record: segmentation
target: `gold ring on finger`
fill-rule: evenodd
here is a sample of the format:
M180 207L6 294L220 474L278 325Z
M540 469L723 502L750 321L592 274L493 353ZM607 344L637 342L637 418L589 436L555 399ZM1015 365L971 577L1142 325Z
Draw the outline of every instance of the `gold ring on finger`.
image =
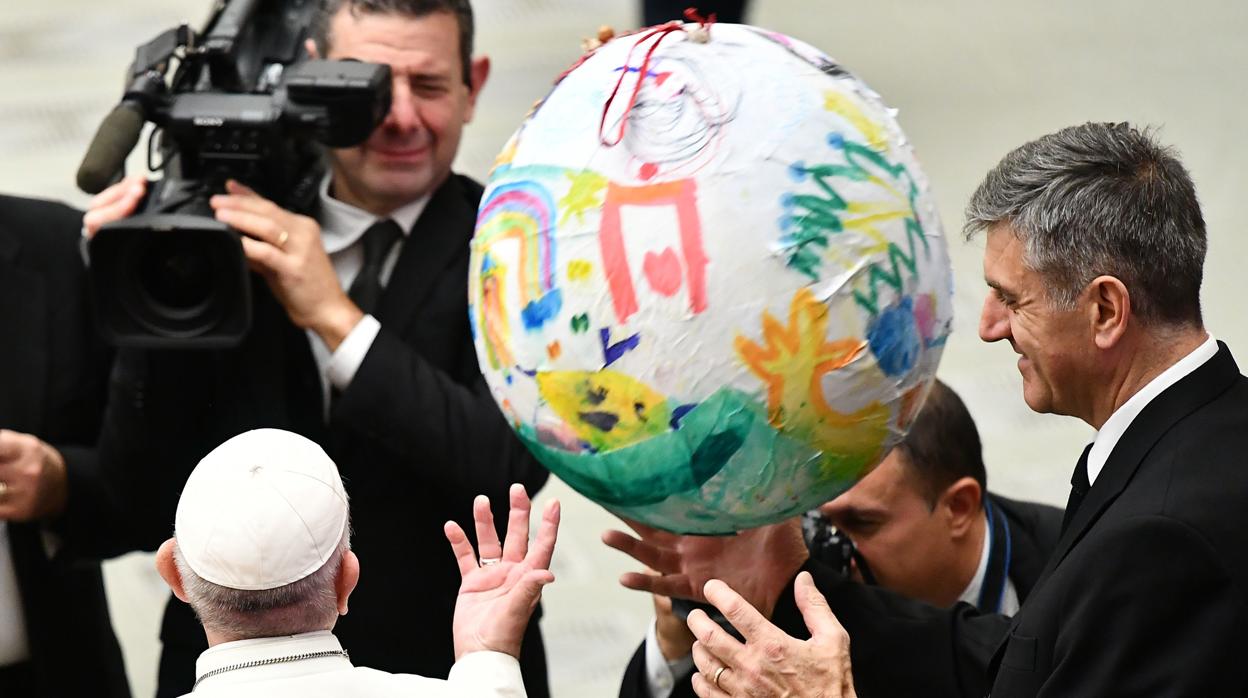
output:
M716 688L720 688L722 690L720 683L721 675L729 668L726 666L722 666L717 669L714 675L713 680L714 685L715 683Z
M282 230L278 238L277 246L283 249L289 238L289 234L286 230Z

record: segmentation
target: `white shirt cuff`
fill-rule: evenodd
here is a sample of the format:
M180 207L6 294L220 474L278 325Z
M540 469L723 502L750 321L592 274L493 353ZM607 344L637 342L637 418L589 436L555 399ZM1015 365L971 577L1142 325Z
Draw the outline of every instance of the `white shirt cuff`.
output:
M490 651L469 652L460 658L451 668L448 678L448 687L453 689L452 695L461 696L497 696L507 698L524 698L526 694L519 664L516 658L503 653Z
M381 327L379 321L371 315L365 315L349 333L330 357L326 370L330 385L339 390L346 390L365 358Z
M657 638L657 621L651 623L646 636L644 650L647 686L651 698L668 698L673 691L676 677L683 676L693 668L693 660L691 654L670 662L662 655Z

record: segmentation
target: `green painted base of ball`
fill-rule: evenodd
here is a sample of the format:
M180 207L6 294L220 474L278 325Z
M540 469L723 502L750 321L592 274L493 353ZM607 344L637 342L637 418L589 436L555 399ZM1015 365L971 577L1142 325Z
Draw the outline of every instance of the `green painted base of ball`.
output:
M871 460L860 457L848 458L822 453L774 428L768 421L765 409L752 397L733 389L721 389L684 415L676 429L642 442L607 452L570 452L543 442L531 426L522 424L518 432L523 442L539 460L568 485L616 515L671 532L686 534L720 535L777 522L817 506L851 487Z

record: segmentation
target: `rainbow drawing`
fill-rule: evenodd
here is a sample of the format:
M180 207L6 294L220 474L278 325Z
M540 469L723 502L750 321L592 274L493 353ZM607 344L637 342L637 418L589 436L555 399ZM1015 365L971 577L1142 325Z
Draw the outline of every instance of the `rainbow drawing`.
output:
M538 330L557 315L562 305L561 293L555 284L556 255L555 251L556 207L548 190L539 183L531 180L519 180L496 187L482 204L478 216L475 243L484 254L495 242L512 239L519 243L519 256L517 268L523 323L528 331ZM483 267L479 272L484 276L486 271Z

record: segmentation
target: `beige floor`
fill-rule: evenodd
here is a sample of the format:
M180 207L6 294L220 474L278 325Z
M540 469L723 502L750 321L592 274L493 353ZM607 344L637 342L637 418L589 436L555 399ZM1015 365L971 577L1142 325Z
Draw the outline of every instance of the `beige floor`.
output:
M1042 3L983 0L860 2L762 0L753 21L806 40L836 56L894 105L936 188L947 228L958 229L962 205L984 172L1008 149L1040 134L1086 120L1128 120L1161 126L1163 139L1178 146L1197 182L1211 233L1204 295L1209 329L1236 348L1248 347L1248 326L1243 322L1248 244L1242 224L1248 145L1243 126L1248 99L1243 73L1248 66L1248 4L1239 1L1057 0ZM122 72L136 44L177 21L202 21L208 0L45 0L37 3L6 0L0 17L0 190L86 202L72 186L72 174L97 121L119 96ZM1073 420L1031 414L1020 400L1020 382L1008 348L980 344L974 329L982 291L978 244L953 243L958 317L940 374L965 396L981 427L994 488L1013 495L1062 503L1072 461L1092 432ZM631 565L596 541L611 521L606 513L554 481L544 494L564 499L566 525L555 564L559 582L547 592L545 629L557 697L609 696L648 616L647 599L622 590L614 580ZM579 39L605 23L624 28L634 23L632 2L576 0L476 0L480 49L494 56L494 73L461 154L459 169L481 177L506 137L558 73L578 56ZM107 577L116 622L137 696L152 694L157 620L164 594L146 556L136 555L108 564Z

